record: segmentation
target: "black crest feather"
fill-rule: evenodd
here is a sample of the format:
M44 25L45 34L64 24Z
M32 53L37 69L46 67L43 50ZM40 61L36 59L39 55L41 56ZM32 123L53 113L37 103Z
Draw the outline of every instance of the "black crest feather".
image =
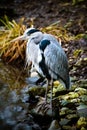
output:
M30 30L27 32L27 35L30 35L36 32L41 31L39 30L34 28Z

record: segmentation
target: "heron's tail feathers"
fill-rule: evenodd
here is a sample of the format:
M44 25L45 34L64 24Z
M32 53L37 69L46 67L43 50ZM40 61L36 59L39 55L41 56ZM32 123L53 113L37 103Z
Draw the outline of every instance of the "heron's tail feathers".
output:
M70 77L69 77L67 82L65 84L66 89L70 90L71 88L71 84Z
M71 83L70 78L69 76L67 81L62 81L64 80L59 79L60 83L68 90L72 89L71 88Z

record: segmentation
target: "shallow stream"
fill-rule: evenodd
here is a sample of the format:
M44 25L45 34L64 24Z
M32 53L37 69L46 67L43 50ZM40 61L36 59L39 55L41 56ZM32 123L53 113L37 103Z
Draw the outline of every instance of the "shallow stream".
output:
M28 89L28 86L26 82L26 77L25 75L21 75L21 74L20 70L14 67L7 65L0 61L0 130L4 130L4 129L8 130L9 128L9 130L19 122L25 119L26 117L26 115L28 107L28 103L26 102L29 96L27 93Z

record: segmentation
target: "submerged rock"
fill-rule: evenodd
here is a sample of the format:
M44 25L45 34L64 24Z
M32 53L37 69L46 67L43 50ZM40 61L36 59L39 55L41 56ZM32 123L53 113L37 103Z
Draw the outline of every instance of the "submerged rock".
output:
M51 123L49 128L47 129L50 130L61 130L61 128L57 120L53 120Z

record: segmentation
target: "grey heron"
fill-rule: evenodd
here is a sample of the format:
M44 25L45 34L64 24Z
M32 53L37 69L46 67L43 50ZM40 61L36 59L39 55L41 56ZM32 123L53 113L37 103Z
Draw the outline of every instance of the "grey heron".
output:
M34 66L34 68L42 77L47 79L48 83L51 83L51 86L53 90L53 81L58 80L63 83L64 87L67 89L71 88L70 87L70 79L68 66L68 62L67 57L63 49L56 38L53 35L41 32L41 31L35 28L28 28L24 33L23 35L17 38L16 39L16 40L20 39L24 40L28 40L26 47L26 63L29 65L32 61L32 66ZM52 90L51 92L51 99L52 97ZM47 97L46 95L46 99L47 101ZM47 91L46 94L47 96Z

